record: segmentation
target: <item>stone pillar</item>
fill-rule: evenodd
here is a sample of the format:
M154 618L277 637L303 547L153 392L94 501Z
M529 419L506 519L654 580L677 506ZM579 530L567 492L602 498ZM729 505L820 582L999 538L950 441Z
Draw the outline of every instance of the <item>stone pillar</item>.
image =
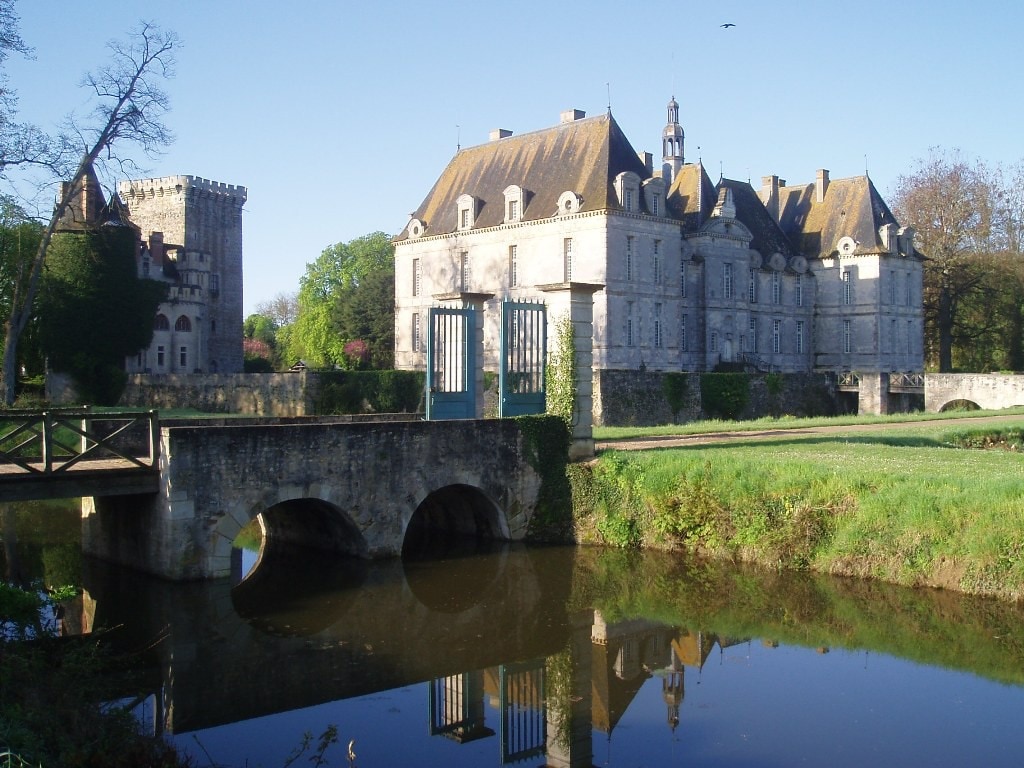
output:
M604 288L603 284L569 283L538 286L540 290L547 294L548 306L548 340L553 338L552 328L559 318L567 315L572 323L576 350L576 405L569 456L573 460L593 457L595 452L593 430L593 293Z
M889 373L885 372L858 373L859 380L858 395L858 413L864 415L886 415L890 414L889 391Z

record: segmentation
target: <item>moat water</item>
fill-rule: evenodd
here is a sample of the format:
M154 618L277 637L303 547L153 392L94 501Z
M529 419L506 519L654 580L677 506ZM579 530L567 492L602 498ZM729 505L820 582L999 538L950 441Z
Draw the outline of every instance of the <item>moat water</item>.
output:
M311 551L263 557L255 569L253 553L240 553L238 577L210 583L173 584L81 557L76 539L77 511L24 504L20 513L6 514L0 563L5 577L79 584L83 595L63 616L67 631L120 627L111 634L124 649L149 649L137 715L144 728L162 734L201 766L283 767L310 734L313 744L293 765L309 764L320 735L334 726L338 740L324 755L331 766L563 766L1021 765L1024 753L1024 609L989 600L809 575L768 572L662 554L589 549L475 545L422 561L354 562Z

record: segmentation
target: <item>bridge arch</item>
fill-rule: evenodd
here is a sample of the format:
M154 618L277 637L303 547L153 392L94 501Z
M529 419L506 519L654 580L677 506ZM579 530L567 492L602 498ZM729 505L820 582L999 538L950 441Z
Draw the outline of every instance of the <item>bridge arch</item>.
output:
M971 400L963 398L957 398L944 403L937 411L941 413L951 411L968 411L981 410L981 406L977 403Z
M405 528L401 553L403 558L429 556L452 548L465 549L465 545L477 542L508 541L511 537L506 515L499 505L478 487L463 483L454 483L434 490L425 496L413 512Z

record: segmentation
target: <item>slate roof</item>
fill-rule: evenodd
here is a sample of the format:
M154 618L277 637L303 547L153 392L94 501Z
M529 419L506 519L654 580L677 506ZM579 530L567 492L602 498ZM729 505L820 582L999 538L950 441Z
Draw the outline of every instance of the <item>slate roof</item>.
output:
M783 231L762 203L758 195L748 182L722 178L717 185L719 189L727 187L732 190L733 201L736 208L736 219L749 229L753 237L749 247L755 249L765 257L777 252L788 257L795 252L789 240Z
M681 167L668 192L666 206L670 214L682 221L686 232L696 232L711 214L717 199L717 190L706 173L702 164L696 164L687 164Z
M809 258L819 258L836 252L841 237L850 236L858 243L856 253L879 253L887 250L880 241L879 228L885 224L899 224L867 175L849 178L829 180L822 203L816 202L816 184L781 187L779 193L780 227L786 232L797 251Z
M474 229L504 224L504 189L515 184L527 191L520 219L527 221L549 218L556 213L558 198L564 191L573 191L582 197L580 212L622 209L612 186L615 176L629 170L644 179L649 176L646 168L609 112L601 116L577 120L534 132L511 136L459 151L452 159L412 217L425 222L425 236L449 233L457 230L457 198L464 193L472 195L479 200ZM407 236L404 231L394 239L403 240Z

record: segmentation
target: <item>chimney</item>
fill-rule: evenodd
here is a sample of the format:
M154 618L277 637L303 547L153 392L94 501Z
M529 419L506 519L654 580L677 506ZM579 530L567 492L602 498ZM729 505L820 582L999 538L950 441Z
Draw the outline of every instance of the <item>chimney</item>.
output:
M562 124L574 122L582 119L586 117L585 111L577 109L572 109L561 112L560 117L560 123Z
M501 139L510 137L513 132L507 129L502 129L498 128L491 131L489 135L490 141L496 141Z
M653 175L653 156L651 152L639 151L638 156L645 168L647 176L649 177Z
M777 175L762 176L762 185L760 196L762 202L774 220L779 221L780 214L779 201L780 180Z
M819 169L816 173L816 202L822 203L824 199L829 183L829 171L825 169Z
M153 231L150 235L149 240L149 248L153 265L163 266L165 262L165 253L163 236L162 232Z

